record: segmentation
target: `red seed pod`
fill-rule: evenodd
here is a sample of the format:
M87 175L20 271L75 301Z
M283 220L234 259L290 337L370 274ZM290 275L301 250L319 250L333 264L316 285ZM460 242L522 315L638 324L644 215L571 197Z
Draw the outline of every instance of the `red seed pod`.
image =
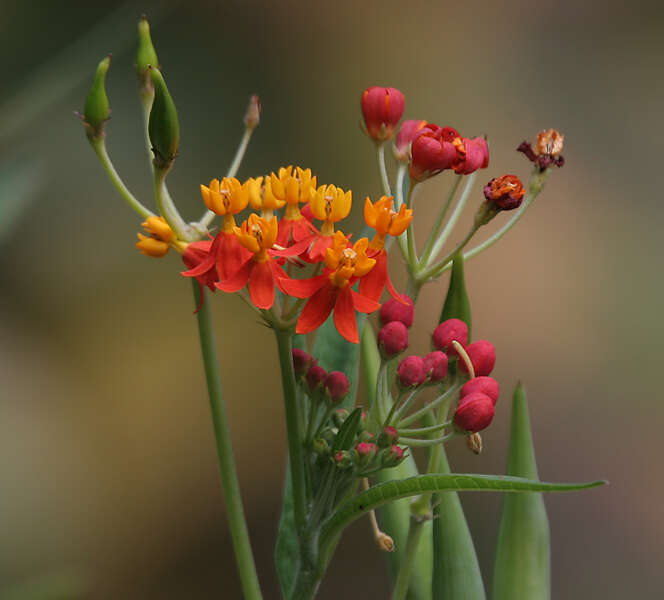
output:
M448 367L448 357L444 352L438 351L433 351L423 358L428 376L428 381L432 383L437 383L444 379L447 373Z
M327 377L327 372L321 367L317 365L312 365L309 369L306 375L306 380L309 390L311 393L315 392L321 388L324 384Z
M416 387L424 383L427 378L427 371L424 361L421 357L412 355L407 357L400 362L397 368L397 381L401 387L406 389Z
M517 208L521 205L525 190L521 181L517 176L509 174L490 180L484 188L484 194L487 201L496 207L501 210L512 210Z
M494 379L487 376L478 376L468 381L460 390L460 397L463 398L472 393L479 392L489 396L495 405L499 396L499 383Z
M325 380L325 388L332 403L339 403L347 396L350 390L350 383L345 373L338 371L333 371L328 374Z
M407 328L411 328L414 317L414 308L413 301L407 294L400 294L400 298L405 304L393 298L386 301L381 307L379 315L380 321L382 325L395 321L399 321L404 324Z
M295 377L298 378L304 376L312 365L314 365L316 361L310 354L298 348L294 348L292 351L292 355Z
M476 377L487 376L491 373L494 367L496 359L496 355L495 348L492 343L486 340L477 340L466 347L465 349L469 357L474 369ZM459 367L461 371L467 373L468 371L464 361L459 361Z
M492 399L487 395L480 392L473 392L461 399L454 416L454 423L462 431L476 432L484 429L489 426L494 416L495 411Z
M388 87L373 86L368 88L362 93L361 106L368 135L376 141L384 141L390 139L396 126L401 118L405 107L405 99L403 94L399 89Z
M400 321L392 321L383 326L379 331L377 337L378 345L382 355L386 359L390 359L396 356L405 350L408 346L408 331L405 325Z
M412 179L416 181L422 181L452 167L458 156L457 150L449 138L457 131L451 128L441 128L435 131L425 130L413 141L411 149L412 158L409 172Z
M465 347L468 341L468 328L465 322L459 319L452 318L442 322L434 331L432 337L433 346L438 350L445 352L450 358L458 355L451 342L455 340Z

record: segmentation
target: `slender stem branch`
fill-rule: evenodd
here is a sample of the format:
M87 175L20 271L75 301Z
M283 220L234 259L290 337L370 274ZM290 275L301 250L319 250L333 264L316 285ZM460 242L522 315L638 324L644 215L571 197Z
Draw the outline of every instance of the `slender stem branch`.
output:
M424 528L425 520L419 520L411 518L410 526L405 550L400 566L395 584L395 588L392 596L392 600L405 600L408 592L409 582L413 565L415 562L417 551Z
M407 411L414 401L419 395L424 388L420 386L414 389L406 400L394 413L389 420L397 424L400 419Z
M385 142L379 142L376 144L377 152L377 156L378 164L383 192L387 196L391 196L392 194L388 176L387 173L384 152Z
M443 423L427 427L407 429L409 428L398 429L400 435L408 436L419 435L426 435L430 433L434 433L446 428L452 425L452 421L445 421Z
M421 439L408 437L404 436L399 438L399 443L405 445L413 447L427 447L434 446L438 445L447 441L456 435L456 432L452 432L440 437L432 439Z
M222 482L228 520L239 573L245 598L249 600L260 600L262 596L254 561L242 503L240 489L235 466L228 422L225 407L218 358L211 317L210 303L204 299L201 306L201 294L206 294L196 280L192 280L195 305L201 307L197 314L198 327L203 361L211 409Z
M462 385L461 383L456 383L447 390L432 402L400 421L397 429L399 429L415 422L445 402L451 399L456 392L458 392Z
M118 174L113 165L107 152L104 139L101 138L90 142L92 147L100 161L111 182L130 207L133 210L143 218L147 218L151 216L155 216L153 212L148 209L131 193Z
M144 142L149 161L151 172L155 171L154 170L152 145L149 134L149 118L154 98L154 91L150 89L148 90L141 90L139 94L143 111L144 135Z
M226 175L227 178L235 177L242 162L252 135L255 128L250 128L246 127L243 136L237 149L235 155ZM213 211L208 210L204 215L199 222L199 224L207 228L209 226L216 215Z
M275 332L277 340L284 398L290 464L292 480L294 511L296 530L301 535L305 524L306 512L306 490L305 486L304 457L300 427L300 421L296 399L296 384L293 370L292 357L292 330L276 328Z
M403 187L407 166L404 164L400 164L398 168L395 189L395 210L398 212L404 200L403 197ZM396 238L402 257L407 261L407 235L405 232Z
M447 255L438 263L422 271L417 274L417 281L421 284L428 280L436 277L442 273L447 263L453 260L454 256L464 248L475 234L481 225L480 223L475 222L462 241Z
M154 174L154 192L156 205L158 210L161 215L167 222L178 238L185 241L193 241L197 239L197 235L190 226L185 223L176 208L165 186L165 180L169 169L155 169Z
M409 225L406 232L407 240L407 261L409 268L409 270L412 274L416 270L418 263L417 253L415 244L414 219ZM409 189L406 202L407 207L412 209L413 201L413 192L418 182L411 180L409 185Z
M433 248L446 214L462 180L463 175L457 175L447 198L446 202L443 206L433 227L422 254L420 258L420 264L427 265Z
M477 175L477 171L468 177L462 193L458 201L456 206L438 239L434 243L429 256L434 259L440 252L459 219L470 195Z

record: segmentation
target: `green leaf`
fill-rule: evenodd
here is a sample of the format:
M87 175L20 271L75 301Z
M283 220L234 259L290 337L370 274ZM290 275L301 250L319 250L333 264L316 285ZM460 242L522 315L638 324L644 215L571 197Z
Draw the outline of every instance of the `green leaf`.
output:
M287 467L283 497L283 506L278 531L275 553L275 565L282 593L282 597L287 598L293 585L300 560L294 514L291 477L289 467Z
M349 450L351 447L355 438L360 422L362 414L362 408L358 407L345 419L335 437L331 449L333 454L338 451Z
M462 320L467 324L469 333L469 340L472 326L472 320L470 304L465 284L464 265L463 253L461 252L454 256L449 285L443 308L441 313L440 322L444 321L451 318L456 318Z
M505 496L498 538L493 579L493 600L550 600L550 547L549 524L541 492ZM519 382L513 396L511 433L508 466L508 474L533 479L538 479L525 390Z
M434 555L432 596L434 600L482 600L486 597L481 573L473 541L458 494L452 493L436 494L433 527L433 537ZM438 467L441 473L451 473L444 449L442 447Z
M391 501L422 494L446 491L474 491L519 492L537 491L542 492L558 492L580 490L599 486L605 484L605 480L583 483L552 483L536 481L518 477L491 475L465 474L428 474L379 484L345 502L326 523L321 534L321 543L322 547L339 531L370 510L375 509Z

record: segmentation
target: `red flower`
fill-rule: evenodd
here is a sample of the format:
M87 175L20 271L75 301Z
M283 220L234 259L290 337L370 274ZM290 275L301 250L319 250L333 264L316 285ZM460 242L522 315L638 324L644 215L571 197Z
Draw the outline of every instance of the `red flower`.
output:
M389 140L404 111L405 101L403 93L399 89L373 86L366 89L362 94L361 105L368 135L376 141Z
M333 246L326 251L325 262L326 267L323 274L313 278L300 280L284 278L280 279L280 287L285 293L302 299L308 298L297 322L296 333L301 334L309 333L323 324L333 310L335 327L343 337L353 343L359 343L355 311L370 313L379 308L380 304L352 290L352 286L357 280L365 275L374 267L375 261L367 256L368 238L361 238L351 248L343 232L337 230L333 239Z
M421 134L413 141L411 150L412 156L410 171L410 176L417 181L421 181L452 167L458 156L457 150L452 142L460 136L452 127L443 127L433 131L429 128L423 129Z
M485 140L479 136L471 139L467 138L456 138L452 142L457 151L457 157L452 166L456 174L469 174L481 168L487 168L489 163L489 157L488 146Z

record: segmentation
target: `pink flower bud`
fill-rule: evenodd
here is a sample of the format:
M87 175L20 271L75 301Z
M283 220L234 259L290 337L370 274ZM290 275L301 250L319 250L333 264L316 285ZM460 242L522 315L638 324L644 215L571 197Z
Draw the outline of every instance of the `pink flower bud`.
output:
M494 416L494 403L490 397L480 392L473 392L461 399L454 416L454 423L462 431L476 432L484 429L489 426Z
M399 445L393 445L388 448L382 451L381 456L381 466L388 468L398 465L404 458L404 451Z
M393 298L386 301L381 307L379 315L382 326L393 321L399 321L409 328L412 326L414 315L414 308L412 299L404 293L399 296L407 304L404 304Z
M339 403L347 396L350 390L350 383L345 373L338 371L333 371L328 374L325 380L325 387L330 399L331 403Z
M310 355L301 349L295 348L292 351L292 355L294 371L296 378L298 378L306 374L310 367L315 364L315 359Z
M375 444L368 442L362 442L357 444L355 448L360 456L366 456L374 454L375 455L377 448Z
M479 392L489 396L495 405L499 396L499 383L494 379L487 376L478 376L468 381L460 390L460 397L463 398L472 393Z
M400 362L397 368L397 378L398 382L402 388L412 388L421 385L427 378L427 372L424 361L421 357L412 355L407 357Z
M310 392L314 392L318 390L323 386L325 381L327 377L327 372L321 367L317 365L312 365L309 369L306 375L306 381Z
M491 373L494 367L496 359L495 347L488 340L477 340L466 347L465 349L474 368L476 377L487 376ZM468 371L464 361L459 361L459 366L460 370L467 373Z
M465 322L454 318L442 322L434 331L432 337L433 346L438 350L445 352L451 357L458 355L451 342L456 339L464 348L468 341L468 328Z
M405 350L408 346L408 331L405 325L400 321L392 321L383 326L378 333L377 339L379 347L384 358L389 359L396 356Z
M425 356L423 360L424 360L429 382L434 383L439 382L445 378L448 368L448 357L444 352L438 351L433 351Z
M396 126L401 118L405 105L405 99L403 93L395 88L373 86L366 89L362 94L361 105L368 135L376 141L382 141L390 139Z
M339 469L345 469L351 467L353 463L351 457L350 452L346 451L337 451L333 457L334 462Z
M386 426L383 430L378 437L377 443L381 447L388 447L394 445L397 441L399 436L398 432L396 428L391 426Z

